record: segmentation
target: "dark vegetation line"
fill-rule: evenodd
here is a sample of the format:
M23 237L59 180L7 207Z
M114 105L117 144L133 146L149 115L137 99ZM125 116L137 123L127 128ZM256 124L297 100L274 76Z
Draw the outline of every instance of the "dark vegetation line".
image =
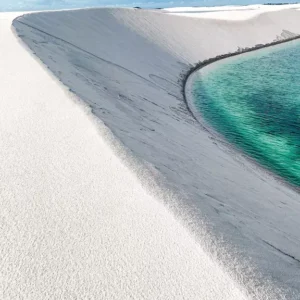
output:
M240 55L246 53L255 51L261 49L281 44L295 40L300 39L300 35L295 35L295 36L281 40L277 41L275 41L265 44L260 44L256 45L253 47L242 49L238 48L240 49L235 52L231 52L226 54L219 55L215 57L207 59L208 60L201 61L197 63L193 66L185 73L182 74L180 79L179 80L181 83L181 93L186 106L189 112L198 123L200 123L198 119L196 117L189 105L186 96L186 84L191 74L211 64L223 59Z
M299 4L299 2L284 2L280 3L265 3L262 5L274 5L272 6L281 5L286 5L295 4Z

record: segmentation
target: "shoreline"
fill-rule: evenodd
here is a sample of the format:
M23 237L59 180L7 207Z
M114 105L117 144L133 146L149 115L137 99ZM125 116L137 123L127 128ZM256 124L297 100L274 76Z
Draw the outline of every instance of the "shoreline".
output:
M182 80L182 96L189 112L199 125L215 139L225 147L227 151L231 152L232 156L237 154L244 160L252 165L265 175L270 176L277 182L300 194L300 188L274 172L270 169L264 166L242 150L242 149L231 143L220 133L213 128L202 116L201 112L195 107L194 100L193 90L192 86L198 76L200 71L219 62L224 61L239 56L246 55L253 52L288 43L295 41L300 41L300 35L284 40L257 46L244 50L217 56L198 63L189 70L184 76ZM239 163L245 163L242 161L238 158Z
M265 49L274 46L290 42L295 40L299 40L300 38L300 34L293 37L286 39L265 44L247 48L240 51L232 52L226 54L222 54L211 58L209 58L203 61L200 61L193 66L185 73L184 73L180 79L181 81L182 89L181 91L183 99L186 105L188 110L196 121L199 122L199 121L195 116L193 110L191 110L189 104L187 100L185 90L186 92L186 84L191 74L198 71L209 65L227 58L233 57L237 56L256 51L256 50Z

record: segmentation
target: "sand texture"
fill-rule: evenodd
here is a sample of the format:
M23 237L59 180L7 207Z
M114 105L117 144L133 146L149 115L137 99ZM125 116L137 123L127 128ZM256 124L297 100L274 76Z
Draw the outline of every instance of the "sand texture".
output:
M184 17L161 12L130 9L93 9L85 10L30 14L17 18L13 23L14 30L35 55L29 55L10 30L11 15L1 15L0 78L3 85L1 107L1 182L3 187L0 191L2 224L1 233L3 258L1 268L3 299L262 299L300 299L299 247L300 243L299 194L287 188L226 147L202 128L190 114L183 100L181 77L193 63L242 48L270 42L300 33L300 11L293 9L264 13L243 21L234 21ZM90 107L98 122L77 102L77 96ZM56 79L35 58L45 63ZM71 90L63 89L57 78Z

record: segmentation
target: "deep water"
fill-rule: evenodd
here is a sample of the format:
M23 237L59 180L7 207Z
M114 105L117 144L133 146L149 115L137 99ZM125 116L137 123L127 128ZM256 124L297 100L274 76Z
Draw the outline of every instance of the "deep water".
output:
M267 168L294 185L300 187L300 41L290 43L261 50L219 62L201 71L199 77L194 83L195 106L207 122L230 142Z

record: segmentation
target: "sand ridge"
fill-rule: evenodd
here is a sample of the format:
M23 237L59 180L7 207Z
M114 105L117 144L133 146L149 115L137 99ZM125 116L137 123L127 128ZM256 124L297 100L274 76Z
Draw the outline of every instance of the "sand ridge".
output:
M25 49L12 33L11 23L16 14L0 14L0 70L1 90L0 113L1 140L0 155L0 198L1 208L0 237L1 251L0 274L0 299L177 299L196 299L200 294L203 299L247 299L240 287L211 259L164 206L144 190L136 177L112 151L103 137L106 133L104 124L93 122L88 108L84 107L45 70Z
M5 155L10 152L10 160L3 166L7 173L3 178L9 181L17 168L7 167L17 161L18 152L11 152L17 140L21 142L25 154L20 161L28 176L16 175L17 185L10 184L3 197L13 208L6 215L17 222L8 227L6 237L14 236L13 229L22 227L20 243L10 242L11 253L4 262L2 270L15 263L16 254L25 247L27 254L19 256L12 278L4 274L9 283L5 288L7 298L14 293L37 296L72 292L79 297L123 299L127 297L153 299L198 299L200 294L203 299L243 299L242 282L253 299L298 299L299 273L295 263L264 242L284 244L285 251L292 253L298 250L298 226L299 196L248 165L242 165L240 160L225 152L221 145L195 124L182 101L180 75L197 61L245 47L272 41L281 36L283 29L296 34L299 27L299 11L287 11L266 13L239 24L222 20L206 20L179 17L158 12L129 9L96 9L27 15L14 21L14 27L22 39L59 79L91 107L93 111L125 146L129 152L162 175L162 187L171 189L179 196L177 201L150 196L141 186L149 178L137 178L119 160L107 145L107 140L92 126L85 113L66 96L37 63L30 77L20 73L16 79L25 78L39 88L36 95L26 96L29 91L25 82L19 94L7 98L12 110L23 105L27 110L15 110L24 116L19 128L12 126L12 143L8 133L3 137L7 144ZM34 61L16 42L5 24L5 32L10 42L1 52L10 58L10 49L16 49L18 58L26 64L11 74L29 70ZM22 197L33 201L24 201L21 212L17 209L16 201ZM222 246L234 251L231 256L222 256ZM40 290L33 287L37 274L41 281ZM50 90L55 94L47 98L43 91ZM13 124L17 121L9 118L3 125ZM30 135L23 134L22 128L29 128ZM191 229L195 239L184 228ZM281 200L288 204L279 208ZM20 186L25 187L24 193L20 194ZM36 272L32 272L30 266L34 264ZM210 236L216 238L209 243ZM250 257L251 265L245 259Z

